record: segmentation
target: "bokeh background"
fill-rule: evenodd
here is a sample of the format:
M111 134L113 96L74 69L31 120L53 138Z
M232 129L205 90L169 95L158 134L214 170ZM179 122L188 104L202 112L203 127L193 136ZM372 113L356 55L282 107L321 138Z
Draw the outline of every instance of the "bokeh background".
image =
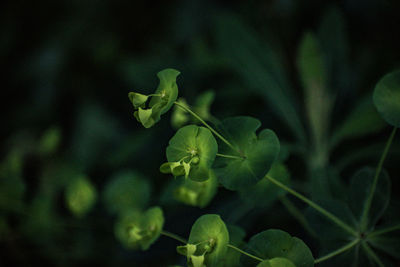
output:
M327 63L329 100L333 103L326 127L327 136L341 125L360 101L369 98L376 83L382 75L400 66L400 2L395 0L335 1L299 1L295 0L241 1L23 1L16 0L0 3L0 54L2 67L0 149L0 266L27 266L40 265L63 266L95 264L99 266L165 266L169 264L184 264L185 259L175 253L176 241L162 237L146 252L125 250L115 237L113 230L116 217L108 212L102 196L109 182L117 176L134 172L150 185L149 206L158 205L163 207L166 219L165 228L186 237L194 220L203 213L219 213L224 219L245 227L248 237L266 228L280 228L304 239L314 252L318 251L318 244L277 202L262 210L246 206L235 193L221 188L209 206L202 209L178 204L163 204L165 189L172 177L159 173L159 165L165 161L165 149L174 131L168 113L152 129L144 129L133 117L133 108L127 97L128 91L151 93L158 84L156 73L168 66L182 71L178 80L179 94L191 103L204 91L212 89L216 95L210 110L215 117L222 118L233 115L247 115L259 118L265 127L273 129L285 145L308 139L307 108L296 62L300 43L305 32L312 32L319 41ZM361 164L375 165L390 129L371 112L354 115L355 119L350 124L360 122L361 128L372 129L351 135L352 128L337 141L338 145L330 151L323 168L333 167L343 183ZM86 177L95 188L96 200L86 215L74 216L65 200L68 184L77 177ZM294 153L288 154L287 163L295 184L301 192L310 193L311 189L301 186L314 165L313 158ZM392 194L395 204L399 192L398 171L399 142L397 138L386 163L388 171L392 174ZM297 135L302 126L306 136ZM292 112L297 114L296 120L289 116Z

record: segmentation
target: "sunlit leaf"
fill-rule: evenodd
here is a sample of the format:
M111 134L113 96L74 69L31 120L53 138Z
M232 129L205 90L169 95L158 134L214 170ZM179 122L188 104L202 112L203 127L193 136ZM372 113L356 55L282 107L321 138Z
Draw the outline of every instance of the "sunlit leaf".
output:
M297 267L310 267L314 266L314 258L309 248L303 241L296 237L293 237L289 234L281 230L273 229L267 230L257 234L251 238L248 244L248 251L254 255L263 259L268 260L275 258L284 258L289 260ZM255 260L243 255L241 258L242 262L247 263L257 263ZM280 262L276 259L276 263Z
M396 70L384 76L377 84L374 90L373 99L375 106L380 114L387 123L396 127L400 127L400 70Z
M133 210L121 215L118 221L115 225L114 231L117 238L124 246L125 248L132 249L136 249L147 250L159 237L163 227L164 219L162 210L158 207L153 207L144 212L137 210Z
M107 209L111 213L122 213L127 211L131 209L144 209L149 202L151 194L151 187L148 180L140 174L134 171L128 170L124 171L121 171L117 173L111 178L109 182L106 186L103 195L103 199Z
M227 246L229 242L229 233L225 224L221 219L219 215L209 214L202 216L196 220L192 227L189 238L189 244L197 244L196 256L202 256L205 252L205 265L209 267L218 266L218 261L222 259L225 255L227 250Z
M240 158L233 158L217 157L214 167L217 177L224 187L231 190L238 190L255 184L263 178L268 172L273 163L277 157L279 152L279 141L275 134L272 130L266 129L261 131L257 137L256 130L260 127L261 123L256 119L249 117L232 117L224 120L219 127L228 140L234 145L237 151L232 149L222 142L219 143L219 153L232 155Z
M209 172L215 158L218 148L217 143L211 132L208 129L194 125L190 125L179 129L175 135L170 140L166 151L168 162L179 162L183 161L190 164L190 171L188 177L193 180L198 181L206 181L209 177ZM178 174L178 176L183 174Z

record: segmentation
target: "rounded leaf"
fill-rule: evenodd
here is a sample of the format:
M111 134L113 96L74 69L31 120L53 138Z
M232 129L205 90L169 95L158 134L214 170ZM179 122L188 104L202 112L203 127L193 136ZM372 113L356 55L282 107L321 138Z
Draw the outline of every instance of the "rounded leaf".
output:
M216 156L218 149L217 143L211 132L206 128L193 125L188 125L178 130L174 136L170 140L166 152L168 162L179 162L182 160L186 163L190 163L190 170L188 176L191 179L197 181L204 181L208 179L210 170ZM191 162L192 159L196 162Z
M149 201L151 193L151 187L147 179L140 174L136 172L129 170L125 170L117 173L111 178L110 182L106 185L105 190L103 194L103 199L107 209L111 214L118 213L122 213L129 210L134 209L144 209L147 205Z
M377 84L374 90L373 98L375 106L380 114L387 123L395 127L400 127L400 70L397 70L384 76Z
M225 224L222 220L219 215L212 214L208 214L200 217L196 221L192 227L189 238L188 242L191 244L198 244L197 249L195 254L198 256L205 254L205 259L204 263L207 267L218 266L218 261L222 259L225 255L227 250L227 246L229 242L229 234L227 228Z
M164 217L161 208L157 207L153 207L144 212L137 210L133 210L122 215L118 221L115 225L114 231L117 238L123 244L125 248L132 249L137 249L146 250L157 240L161 233L163 227L164 221Z
M310 250L304 242L297 237L293 237L289 234L281 230L274 229L270 229L257 234L251 238L248 244L249 252L263 259L269 260L278 257L288 259L297 267L310 267L314 266L314 259ZM243 263L244 262L256 264L256 261L248 257L242 256Z
M263 178L268 172L277 157L279 153L280 147L278 138L272 130L266 129L261 131L257 137L256 131L261 125L260 121L254 118L241 116L243 117L235 117L226 119L221 123L220 128L224 136L237 148L236 151L221 142L219 145L220 153L236 156L240 158L232 158L218 157L215 162L214 169L219 180L227 189L234 190L238 190L255 184Z
M65 200L69 209L75 216L80 217L84 216L92 207L94 205L97 198L97 193L95 188L89 180L84 176L80 176L80 177L73 179L68 185L65 192Z

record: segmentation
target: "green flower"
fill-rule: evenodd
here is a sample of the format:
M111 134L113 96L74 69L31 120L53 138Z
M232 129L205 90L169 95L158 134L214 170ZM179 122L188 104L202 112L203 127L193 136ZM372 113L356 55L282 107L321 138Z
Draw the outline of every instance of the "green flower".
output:
M157 73L157 77L161 80L158 87L154 94L146 95L134 92L130 92L128 96L133 105L135 109L134 114L135 118L146 128L150 128L151 127L160 120L161 115L167 112L171 108L173 104L176 100L178 95L178 88L176 83L176 79L180 72L174 69L166 69Z

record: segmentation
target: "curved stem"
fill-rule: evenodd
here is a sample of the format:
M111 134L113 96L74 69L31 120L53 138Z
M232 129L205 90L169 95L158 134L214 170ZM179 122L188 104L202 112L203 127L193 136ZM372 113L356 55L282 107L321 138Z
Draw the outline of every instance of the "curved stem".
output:
M380 159L377 167L376 170L373 182L365 205L364 208L361 219L361 231L365 231L367 227L367 219L370 208L372 203L373 197L375 193L376 187L381 170L386 157L388 153L390 147L395 135L397 127L394 127L388 140L386 144L383 152Z
M361 243L363 248L372 259L376 262L379 267L385 267L381 260L379 258L375 253L368 245L366 242L363 242Z
M216 156L228 158L237 159L241 159L241 160L245 158L239 156L229 155L217 153Z
M230 244L227 245L227 246L245 255L254 259L262 262L264 260L260 258L244 251Z
M236 148L228 141L221 135L216 131L207 123L199 116L189 108L176 101L173 103L178 106L190 114L197 119L205 126L215 135L220 139L232 149L238 152Z
M309 232L310 234L311 235L315 237L317 236L316 232L311 228L305 217L301 211L285 196L281 196L279 199L281 202L293 217L303 226L305 230Z
M161 230L161 234L165 236L169 237L178 241L182 243L187 244L187 241L183 238L173 233L163 230L162 232Z
M356 239L351 242L340 248L324 256L319 258L314 261L314 264L316 264L331 258L340 254L353 247L359 243L360 239Z
M268 175L264 176L274 184L288 192L301 200L316 210L329 219L334 223L340 227L354 236L358 237L358 233L350 226L334 215L306 197L283 184Z

